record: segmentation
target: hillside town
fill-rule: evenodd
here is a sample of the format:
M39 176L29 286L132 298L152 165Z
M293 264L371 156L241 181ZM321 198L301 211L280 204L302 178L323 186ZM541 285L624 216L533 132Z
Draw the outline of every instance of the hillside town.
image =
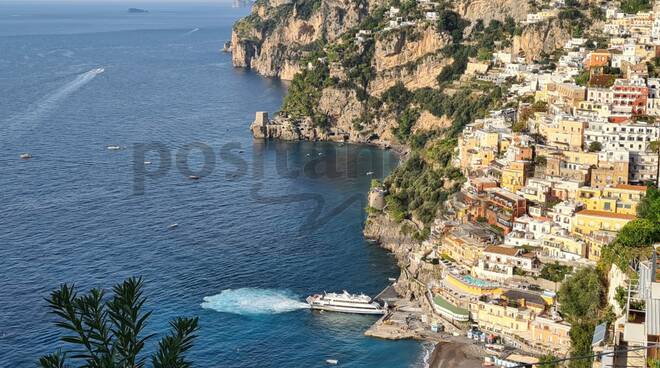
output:
M487 342L491 357L486 361L498 366L538 363L541 356L566 357L572 348L571 322L561 311L563 284L603 265L604 253L626 225L638 219L639 206L658 181L660 129L655 121L660 115L660 11L660 6L630 14L611 1L593 7L601 17L598 36L571 37L554 55L547 55L542 62L509 52L503 47L484 57L470 59L460 82L478 81L508 87L505 106L469 123L460 134L452 163L466 179L445 203L447 211L435 221L419 252L411 252L408 269L427 270L423 283L436 325L448 324L468 331L468 337ZM653 251L629 264L608 260L609 267L604 295L608 318L593 323L587 330L588 347L595 353L593 367L658 367L660 334L660 277L657 253ZM423 19L402 19L398 7L390 7L388 30L438 20L434 2L417 1L423 12ZM558 17L568 1L559 0L528 16L523 23L532 24ZM374 181L369 204L372 210L388 212L387 189ZM511 360L498 357L504 346L523 352ZM371 34L360 30L355 39L360 43Z

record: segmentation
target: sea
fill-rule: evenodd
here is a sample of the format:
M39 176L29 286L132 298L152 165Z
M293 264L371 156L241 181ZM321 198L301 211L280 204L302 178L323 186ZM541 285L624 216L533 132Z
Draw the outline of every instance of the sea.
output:
M220 49L230 37L232 24L250 11L225 4L86 2L0 2L0 367L34 367L39 357L63 347L55 316L48 312L46 297L62 283L74 284L81 294L95 287L107 289L131 276L143 277L147 310L154 311L145 332L154 334L143 353L150 354L176 316L199 316L201 330L188 357L195 367L324 367L327 359L338 359L340 367L421 367L429 349L418 342L378 340L362 334L378 317L311 312L303 299L313 293L345 290L375 295L400 273L391 255L362 237L366 198L372 179L382 179L398 164L395 154L372 147L315 142L285 142L254 140L248 128L257 111L276 113L286 92L286 83L232 67L231 56ZM128 7L144 7L149 13L128 13ZM29 161L18 157L29 152Z

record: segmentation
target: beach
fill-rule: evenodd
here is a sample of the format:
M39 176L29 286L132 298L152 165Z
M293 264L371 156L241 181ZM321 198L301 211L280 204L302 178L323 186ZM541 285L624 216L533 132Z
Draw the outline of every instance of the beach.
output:
M483 359L479 354L478 347L469 343L453 342L442 342L437 344L433 351L429 360L429 368L447 368L459 366L463 368L477 368L482 367Z

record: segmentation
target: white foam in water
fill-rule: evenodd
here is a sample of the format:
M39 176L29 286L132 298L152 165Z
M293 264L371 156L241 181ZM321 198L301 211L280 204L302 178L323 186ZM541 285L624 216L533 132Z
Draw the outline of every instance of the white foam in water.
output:
M48 95L29 108L25 113L9 118L6 127L6 132L7 136L27 131L35 127L38 123L44 117L58 105L64 99L88 83L98 75L104 72L104 68L97 68L81 74L74 79L52 93Z
M184 32L184 36L186 36L194 33L200 30L200 28L196 28L192 30L185 33Z
M284 313L309 308L308 304L300 301L296 295L284 290L251 288L242 288L223 290L220 294L204 297L201 307L205 309L210 309L221 312L243 315L274 314Z

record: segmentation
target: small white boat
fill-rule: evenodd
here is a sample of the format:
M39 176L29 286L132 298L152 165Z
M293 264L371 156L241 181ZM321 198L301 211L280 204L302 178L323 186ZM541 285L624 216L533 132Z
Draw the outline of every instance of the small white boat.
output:
M106 70L103 68L95 68L97 69L93 69L92 72L96 74L100 74L104 72Z
M339 361L335 359L327 359L326 362L327 364L332 365L337 365Z
M373 302L369 296L362 294L351 294L346 291L342 293L328 293L312 295L306 298L307 303L310 305L310 309L335 312L359 314L369 314L382 315L387 312L387 308L382 306L376 302Z
M144 165L149 165L153 162L150 161L144 161Z
M192 175L188 177L191 180L199 180L200 178L201 177L194 175Z
M391 277L387 279L391 282L395 282L398 280L395 278L391 278Z
M119 146L115 145L112 145L105 147L109 150L119 150L122 148Z
M172 223L174 224L170 224L168 227L169 231L170 230L174 229L178 227L178 223Z
M33 156L29 153L24 153L20 155L20 159L27 160L31 159L32 157Z
M366 173L367 176L371 176L375 173L371 171L370 171Z

